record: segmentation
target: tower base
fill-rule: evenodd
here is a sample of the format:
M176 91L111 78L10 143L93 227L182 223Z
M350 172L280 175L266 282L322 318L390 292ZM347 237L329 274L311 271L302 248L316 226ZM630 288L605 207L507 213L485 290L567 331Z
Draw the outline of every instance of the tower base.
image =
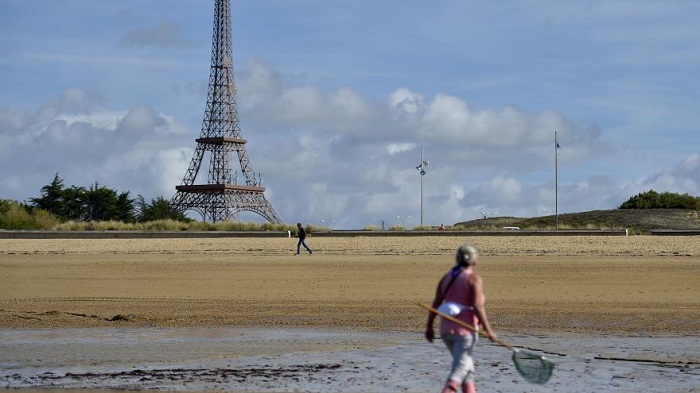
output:
M238 214L242 211L249 211L260 215L271 223L284 224L283 220L264 196L265 187L234 185L236 184L207 184L203 185L184 185L176 186L177 191L170 203L177 210L183 212L189 210L197 211L202 217L203 221L219 222L228 220L233 221L238 221Z

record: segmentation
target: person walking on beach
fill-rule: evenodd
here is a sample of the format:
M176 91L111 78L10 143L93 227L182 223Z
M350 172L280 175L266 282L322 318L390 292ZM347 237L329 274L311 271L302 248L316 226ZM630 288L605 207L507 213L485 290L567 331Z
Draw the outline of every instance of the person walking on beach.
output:
M297 223L297 233L298 241L296 255L299 255L301 250L301 246L302 246L310 253L308 254L313 254L313 250L309 248L305 241L307 234L305 229L302 225L301 223Z
M472 244L464 244L457 249L456 256L456 265L442 277L437 287L432 307L448 314L475 327L482 329L492 341L497 338L490 325L485 308L485 297L481 275L475 272L475 268L478 258L478 251ZM476 393L474 378L475 371L472 356L473 349L478 339L478 333L445 318L441 318L440 332L442 339L453 358L450 374L443 388L442 393L450 393L459 392L460 386L464 393ZM431 311L428 316L425 337L431 344L435 337L433 326L436 314Z

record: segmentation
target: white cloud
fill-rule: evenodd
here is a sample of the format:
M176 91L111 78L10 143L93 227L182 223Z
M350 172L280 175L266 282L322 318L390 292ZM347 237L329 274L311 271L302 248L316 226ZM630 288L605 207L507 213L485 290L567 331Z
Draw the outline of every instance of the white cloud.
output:
M415 148L416 147L415 143L391 143L386 147L386 151L391 155L404 152L409 151Z
M126 36L121 39L120 44L126 47L175 47L187 45L187 42L182 35L180 27L176 24L164 21L152 28L136 28L130 31Z
M653 189L658 192L666 192L687 193L691 195L697 196L700 185L700 154L691 154L683 159L675 165L664 167L658 172L627 185L626 188L631 192L630 196Z
M185 167L166 149L169 144L176 148L178 141L172 137L166 138L163 134L182 135L184 127L172 121L172 117L161 116L146 106L137 106L127 111L113 111L94 105L90 100L90 95L80 90L72 89L40 109L35 115L19 114L15 111L0 111L1 124L9 126L0 128L0 139L7 154L3 154L0 163L13 174L2 181L2 189L21 193L20 200L38 196L41 186L48 184L56 173L65 180L65 185L88 186L96 182L123 191L130 191L145 194L171 192L179 181L173 183L172 168L176 168L182 177ZM162 178L170 182L169 190L162 187ZM161 183L161 187L153 189L154 184ZM18 179L32 179L29 183Z
M419 145L431 163L424 180L426 222L450 224L480 216L480 210L524 217L555 211L553 134L556 130L562 148L558 194L560 212L613 208L634 194L650 189L699 195L698 134L695 130L698 52L694 6L673 1L640 7L582 6L572 0L550 5L526 3L517 6L440 4L429 9L406 4L399 16L390 5L377 4L370 19L354 18L361 4L348 5L344 18L333 18L338 8L324 3L261 3L234 4L234 40L238 109L252 168L263 175L270 200L289 222L334 219L339 227L356 228L411 215L417 225L420 205ZM32 197L59 172L69 185L86 186L95 182L148 197L171 196L183 177L199 135L206 92L211 32L211 9L179 0L158 10L141 1L127 0L118 3L92 2L79 6L50 6L51 22L14 0L7 4L7 19L0 32L27 39L0 41L0 86L0 197L23 200ZM81 23L55 24L80 18ZM294 18L312 12L315 18ZM275 34L261 25L275 26Z
M420 218L420 177L415 170L417 142L391 142L378 146L376 141L381 135L365 131L368 100L352 90L342 89L329 94L312 87L282 88L283 84L257 81L264 89L271 85L278 86L280 100L301 101L294 108L306 108L300 113L286 112L278 116L304 126L293 133L286 131L267 144L253 134L249 138L252 168L264 168L268 196L283 217L291 221L318 220L336 220L336 226L362 227L369 224L380 225L381 220L391 226L395 216L412 217L406 225L417 225ZM8 139L7 133L0 133L0 138L12 141L11 150L39 152L39 158L31 170L44 173L34 180L32 196L58 172L70 184L86 186L94 182L149 198L172 196L190 161L197 131L179 124L176 116L156 113L151 107L137 105L126 111L113 111L83 102L85 95L79 91L71 91L31 116L18 111L0 111L0 118L9 130L29 129L24 138ZM499 110L472 111L467 102L457 97L441 94L428 104L426 111L417 111L416 123L479 125L480 129L466 136L449 134L458 126L431 137L448 142L429 145L430 172L425 177L425 224L453 223L477 217L482 210L490 214L532 216L547 210L553 213L553 186L549 175L541 180L528 178L528 173L550 170L551 140L542 141L541 165L534 165L522 178L502 165L497 171L479 171L480 161L496 170L505 157L480 155L477 161L467 161L470 169L463 171L464 160L450 158L463 156L460 140L472 142L473 138L510 127L526 129L517 137L533 139L527 142L534 147L543 136L526 132L556 125L566 130L571 140L565 147L568 166L587 159L587 151L574 143L597 138L552 111L529 115L512 107ZM646 187L692 192L698 189L698 155L691 155L676 166L665 168L656 174L620 188L605 176L560 184L560 212L588 209L617 207L621 195L628 197ZM378 118L384 118L382 125L401 129L407 120L395 117L395 107L387 104L383 113L376 108L370 111ZM17 177L6 177L2 183L3 189L23 192ZM421 130L410 128L402 136L420 141ZM508 154L523 157L527 150L511 149ZM345 119L341 125L326 120L333 117ZM482 144L504 144L484 138ZM250 108L262 114L268 108ZM404 96L419 96L403 89ZM329 107L341 113L328 115ZM275 72L262 72L271 77Z
M167 120L148 107L142 105L131 108L119 121L117 131L125 134L131 137L138 137L147 136L142 134L151 133L159 133L160 130L166 129L169 125Z
M413 92L406 88L400 88L395 90L389 95L388 102L389 107L393 110L394 115L398 118L410 117L420 115L424 108L424 100L422 95Z
M515 179L502 176L497 176L497 177L483 182L479 187L478 191L482 200L489 201L491 206L507 206L516 203L523 196L521 195L522 189L521 184Z
M308 209L307 217L311 217L314 221L317 219L332 220L340 218L337 215L347 211L347 208L350 201L351 195L338 193L333 190L331 184L316 182L305 188L309 203L306 205Z
M461 98L441 93L437 95L433 101L428 104L422 122L422 134L427 137L436 138L455 143L465 143L496 147L530 146L551 141L553 131L557 130L562 133L572 133L572 126L561 115L553 111L548 111L535 115L524 112L512 106L508 106L499 110L493 109L473 110L466 101Z

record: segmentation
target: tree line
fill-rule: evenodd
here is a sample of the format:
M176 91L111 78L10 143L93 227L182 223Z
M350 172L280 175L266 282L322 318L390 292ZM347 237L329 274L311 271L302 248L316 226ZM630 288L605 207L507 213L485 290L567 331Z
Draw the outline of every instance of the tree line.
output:
M135 198L130 198L130 192L119 192L96 183L87 188L75 186L66 187L63 180L56 174L52 182L41 188L41 197L31 198L29 203L23 205L30 213L38 209L49 213L61 221L118 221L128 223L152 221L166 219L181 221L191 221L184 214L171 207L169 201L160 196L148 202L140 195Z
M160 196L148 202L140 195L132 199L129 192L119 192L96 183L86 188L75 186L66 187L58 172L51 183L41 188L41 196L30 199L29 203L22 203L0 199L0 229L42 229L51 228L54 223L74 221L85 222L116 221L126 223L142 223L163 220L170 220L189 223L193 221L171 206L168 200ZM700 210L700 197L683 194L665 192L661 193L651 190L635 195L620 205L618 209L681 209Z
M621 205L618 209L681 209L700 210L700 197L694 197L688 194L682 194L666 192L661 193L652 190L635 195Z

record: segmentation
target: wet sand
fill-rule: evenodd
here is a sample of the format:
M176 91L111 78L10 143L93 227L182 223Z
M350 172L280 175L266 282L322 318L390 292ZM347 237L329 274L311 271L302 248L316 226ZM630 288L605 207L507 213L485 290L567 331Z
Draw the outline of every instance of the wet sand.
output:
M700 237L631 237L512 237L312 238L308 241L316 253L294 257L295 239L210 239L0 240L0 387L35 387L255 391L339 391L374 392L438 390L445 377L449 358L441 343L429 344L421 339L426 314L415 303L430 301L438 278L451 266L454 249L467 239L483 250L478 269L485 278L489 312L495 329L508 341L548 353L558 365L551 382L543 386L528 384L517 376L508 351L482 340L477 352L479 391L571 391L571 385L587 389L596 384L604 391L695 391L700 384L698 375L700 316Z
M369 332L320 329L186 328L91 328L91 329L11 331L0 334L5 346L0 358L3 369L0 380L8 388L48 387L100 389L265 392L427 392L440 390L449 366L449 357L440 341L430 345L416 334L404 332ZM481 340L476 351L479 392L560 392L583 391L662 392L692 392L700 386L700 368L697 363L698 337L641 337L595 336L578 334L529 336L507 334L503 337L527 348L534 348L556 364L554 375L546 385L533 385L526 382L517 374L510 359L510 351ZM13 353L14 364L9 364L8 349Z

